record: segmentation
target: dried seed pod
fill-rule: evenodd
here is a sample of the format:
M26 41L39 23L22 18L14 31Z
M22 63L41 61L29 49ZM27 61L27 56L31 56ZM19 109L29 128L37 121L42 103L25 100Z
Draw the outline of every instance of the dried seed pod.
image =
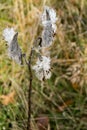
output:
M7 28L3 31L3 35L6 42L7 40L8 50L8 56L12 59L19 64L23 64L22 56L22 52L18 44L17 38L18 36L18 32L15 32L13 28Z
M45 26L42 32L42 45L43 47L47 47L51 45L52 45L53 39L54 39L53 35L54 35L51 23L47 24L46 28Z
M18 34L17 32L14 36L8 49L8 54L10 58L11 58L19 64L23 64L22 57L22 53L17 41Z
M42 47L50 47L48 46L52 45L52 43L54 39L54 35L56 31L56 27L57 28L55 23L56 23L57 20L56 13L53 9L48 7L49 6L45 6L44 11L41 18L43 28L42 35Z

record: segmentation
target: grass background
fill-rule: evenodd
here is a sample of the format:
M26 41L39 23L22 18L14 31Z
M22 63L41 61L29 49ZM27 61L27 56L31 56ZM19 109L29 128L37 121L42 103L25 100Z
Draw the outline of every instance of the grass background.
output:
M41 29L39 21L44 5L47 5L55 9L58 17L57 26L57 32L55 37L55 41L52 46L50 50L51 50L52 64L52 75L51 79L44 82L39 82L35 75L33 71L33 79L32 102L32 129L35 130L87 130L87 1L85 0L25 0L0 0L0 97L7 96L3 98L0 98L0 130L26 130L27 118L28 105L27 104L27 95L29 80L29 75L26 66L21 67L9 59L6 52L7 47L5 42L3 39L2 34L3 30L7 27L13 27L19 32L19 36L18 40L23 52L26 52L27 56L29 55L32 45L36 37L41 33ZM9 97L10 103L5 104L5 103ZM14 91L17 94L13 94ZM9 94L12 94L11 98Z

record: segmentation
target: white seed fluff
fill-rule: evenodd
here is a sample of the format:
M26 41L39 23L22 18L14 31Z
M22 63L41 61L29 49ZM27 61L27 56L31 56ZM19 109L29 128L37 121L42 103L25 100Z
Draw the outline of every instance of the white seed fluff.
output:
M36 75L39 80L48 79L51 77L50 65L51 59L50 61L50 57L42 56L41 59L39 57L38 59L35 66L31 67L34 69L32 70L35 70Z
M47 21L48 22L51 22L51 24L55 24L57 20L56 13L57 12L53 11L55 10L47 6L45 6L44 9L44 11L41 17L42 25L45 26L46 26ZM49 18L50 18L48 21L47 16L46 10L49 14Z
M10 45L11 42L13 38L16 33L13 28L6 28L5 30L4 28L3 34L4 38L8 45Z

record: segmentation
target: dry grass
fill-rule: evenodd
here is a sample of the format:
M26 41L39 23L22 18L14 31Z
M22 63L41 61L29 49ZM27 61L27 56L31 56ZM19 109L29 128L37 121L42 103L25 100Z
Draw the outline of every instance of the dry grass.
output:
M46 124L46 130L87 130L87 88L87 4L86 0L42 0L44 1L38 0L10 0L6 1L2 0L0 2L0 16L1 14L0 21L0 95L7 95L15 90L16 94L16 102L13 104L9 104L5 107L1 102L0 107L0 130L4 130L4 126L6 130L26 130L27 112L27 100L28 72L26 67L20 67L10 60L8 58L6 54L6 47L4 41L2 37L2 32L5 27L10 26L14 26L17 31L18 29L19 35L19 43L22 48L23 52L26 52L28 57L33 43L36 38L41 32L41 30L39 18L44 6L44 5L48 5L52 7L56 10L58 16L57 27L58 27L54 44L50 49L52 53L51 58L52 56L52 75L51 79L45 82L39 82L33 74L33 81L32 104L32 130L39 130L37 126L39 121L45 122L44 127ZM45 117L45 120L42 118Z

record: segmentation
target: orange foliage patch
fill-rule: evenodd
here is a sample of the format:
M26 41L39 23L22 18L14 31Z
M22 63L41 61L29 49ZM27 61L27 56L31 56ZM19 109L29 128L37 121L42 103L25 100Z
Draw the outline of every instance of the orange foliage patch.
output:
M0 101L3 105L7 105L11 103L14 103L15 101L15 93L16 95L15 91L13 91L7 95L1 95L0 97Z
M58 108L58 112L60 112L64 111L67 107L73 103L73 101L71 100L67 100L69 101L64 102L64 104L63 104Z

